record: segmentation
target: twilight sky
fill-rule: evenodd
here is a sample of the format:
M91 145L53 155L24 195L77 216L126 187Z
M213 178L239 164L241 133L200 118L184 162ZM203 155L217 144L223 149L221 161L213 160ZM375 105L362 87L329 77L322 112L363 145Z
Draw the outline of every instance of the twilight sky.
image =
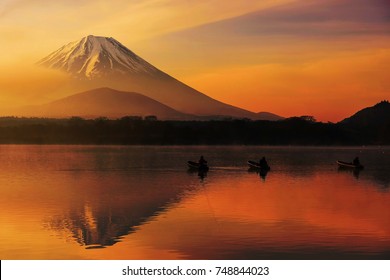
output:
M0 0L0 108L25 104L46 102L57 98L49 93L58 86L55 81L61 77L52 74L50 82L32 65L40 59L68 42L78 40L89 34L113 37L155 66L204 93L221 101L253 111L268 111L284 116L313 115L320 121L338 121L362 108L390 98L390 0L384 0L212 0L60 0L54 1L38 0Z

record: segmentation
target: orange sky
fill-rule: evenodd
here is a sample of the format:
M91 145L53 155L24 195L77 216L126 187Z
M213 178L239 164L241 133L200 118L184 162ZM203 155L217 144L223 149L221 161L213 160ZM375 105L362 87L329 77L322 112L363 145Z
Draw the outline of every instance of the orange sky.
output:
M284 116L313 115L320 121L338 121L364 107L371 106L384 99L389 99L390 83L386 73L390 72L390 3L385 0L300 0L190 1L168 0L133 1L117 0L64 0L54 1L32 0L1 0L0 5L0 35L2 39L0 62L0 110L4 108L43 102L54 99L49 93L54 89L63 85L61 75L56 75L49 81L39 72L32 70L35 62L68 42L77 40L89 34L114 37L142 57L157 67L191 86L216 99L253 111L268 111Z

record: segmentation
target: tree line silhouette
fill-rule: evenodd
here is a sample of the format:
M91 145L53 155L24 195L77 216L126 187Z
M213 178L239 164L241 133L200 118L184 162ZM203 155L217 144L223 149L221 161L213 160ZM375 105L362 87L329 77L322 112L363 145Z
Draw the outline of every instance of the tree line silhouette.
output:
M72 117L68 119L30 118L4 117L0 118L0 144L100 144L129 145L386 145L390 144L390 122L384 123L373 126L369 125L361 126L342 123L328 123L316 122L312 116L293 117L278 121L254 121L247 119L231 119L200 121L160 121L154 116L149 116L144 118L136 116L129 116L113 120L103 117L92 119L85 119L78 117Z

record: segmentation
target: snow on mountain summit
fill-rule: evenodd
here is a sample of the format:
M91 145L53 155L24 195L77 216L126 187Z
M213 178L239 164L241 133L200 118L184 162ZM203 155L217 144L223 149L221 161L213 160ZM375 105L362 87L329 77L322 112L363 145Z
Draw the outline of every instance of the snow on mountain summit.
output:
M132 73L149 74L154 75L160 72L159 70L138 56L112 37L105 37L89 35L78 41L72 42L62 47L48 56L39 61L38 64L44 66L55 69L59 69L70 73L74 76L81 78L92 79L102 77L111 74L125 74Z

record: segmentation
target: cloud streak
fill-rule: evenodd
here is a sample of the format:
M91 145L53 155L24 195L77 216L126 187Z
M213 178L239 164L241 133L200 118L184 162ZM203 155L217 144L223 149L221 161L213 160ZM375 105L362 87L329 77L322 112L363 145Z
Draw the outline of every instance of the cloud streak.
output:
M381 49L388 48L390 39L390 2L386 0L320 0L312 1L300 0L275 6L227 19L168 34L150 41L149 46L160 45L155 55L157 62L164 53L176 53L176 59L181 61L185 65L190 63L197 68L212 67L212 64L228 66L232 64L284 63L303 63L317 58L327 56L334 52L346 53L368 49ZM184 53L176 50L186 50L191 53L191 57ZM183 68L176 68L180 71L187 71ZM148 50L148 43L144 49Z
M390 2L383 0L349 0L329 1L322 0L318 1L300 1L266 9L229 19L197 27L179 34L179 36L194 36L198 39L207 38L216 38L229 36L248 37L258 36L319 37L354 36L365 35L363 36L376 35L390 35Z

